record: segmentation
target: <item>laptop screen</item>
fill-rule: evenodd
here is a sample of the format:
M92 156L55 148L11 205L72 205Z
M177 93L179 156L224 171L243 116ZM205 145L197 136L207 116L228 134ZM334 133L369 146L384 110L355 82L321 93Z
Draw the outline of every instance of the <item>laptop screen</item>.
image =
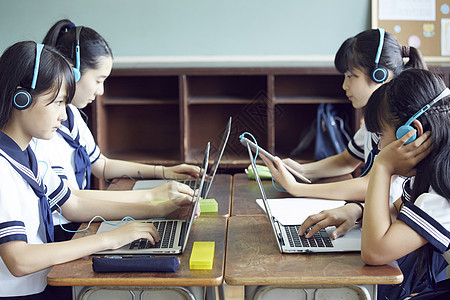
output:
M205 192L203 196L206 197L209 193L215 175L222 157L231 132L231 127L232 117L230 117L225 130L222 137L219 147L217 149L217 154L214 161L208 174L210 180L206 183L207 187L205 188Z
M206 172L208 165L209 160L210 142L208 142L205 151L205 153L202 164L200 168L199 176L197 180L196 185L194 190L197 190L198 186L198 192L194 199L193 203L190 205L188 213L186 216L186 223L184 235L184 241L182 249L184 250L188 239L186 238L189 234L194 220L195 212L199 204L199 200L206 186L205 184Z
M266 211L266 215L268 218L272 227L273 231L277 237L276 240L280 251L282 252L282 247L280 243L281 238L277 229L274 223L275 219L272 214L264 189L258 172L257 171L257 167L255 163L255 159L254 159L250 145L247 142L247 146L251 163L251 166L253 171L261 194L262 200L264 206Z

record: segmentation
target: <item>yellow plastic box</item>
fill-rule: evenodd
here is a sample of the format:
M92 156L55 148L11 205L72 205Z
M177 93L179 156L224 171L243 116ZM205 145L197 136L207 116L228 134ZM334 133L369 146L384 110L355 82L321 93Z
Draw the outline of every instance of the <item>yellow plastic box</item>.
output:
M213 265L214 256L215 248L215 242L196 241L194 242L192 251L189 263L190 269L212 269Z

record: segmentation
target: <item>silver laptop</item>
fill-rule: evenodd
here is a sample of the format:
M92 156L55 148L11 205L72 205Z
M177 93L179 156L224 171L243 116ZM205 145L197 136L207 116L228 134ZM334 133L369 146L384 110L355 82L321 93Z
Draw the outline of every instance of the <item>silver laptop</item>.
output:
M337 252L344 252L361 251L361 226L356 224L351 230L344 235L334 240L330 237L332 233L337 227L331 226L323 229L318 232L312 237L308 239L297 234L301 224L295 225L283 225L272 215L268 201L260 179L250 145L247 144L251 165L260 191L267 216L271 224L279 249L281 253L314 253ZM311 214L316 213L312 211Z
M206 187L202 196L202 198L206 198L208 195L211 187L220 162L224 152L230 135L231 129L232 117L230 117L225 130L222 137L219 147L217 149L217 153L205 180ZM134 190L151 189L162 185L168 182L170 180L158 180L153 179L149 180L137 180L132 189ZM193 188L195 184L196 179L191 179L189 180L180 180L178 181L188 185Z
M198 188L199 192L191 205L188 213L186 219L175 219L171 220L165 219L159 219L139 220L139 222L149 222L153 223L159 233L161 240L157 244L153 245L146 239L140 239L135 241L120 248L112 250L106 250L96 253L102 255L116 255L123 254L128 255L149 254L182 254L186 246L194 218L202 191L206 188L205 182L206 174L205 170L207 169L208 165L210 147L210 143L208 141L200 171L201 176L198 177L196 188ZM116 226L111 224L114 222L102 222L96 234L113 230L120 226L122 226L126 223L122 223Z

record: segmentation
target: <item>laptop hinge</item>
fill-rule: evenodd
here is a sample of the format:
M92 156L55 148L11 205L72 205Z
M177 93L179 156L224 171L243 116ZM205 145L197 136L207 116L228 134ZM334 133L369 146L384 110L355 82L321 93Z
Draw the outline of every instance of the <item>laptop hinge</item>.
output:
M281 244L285 245L284 244L283 236L282 235L280 226L278 220L274 217L272 217L273 221L273 223L275 226L276 233L277 237L281 243Z

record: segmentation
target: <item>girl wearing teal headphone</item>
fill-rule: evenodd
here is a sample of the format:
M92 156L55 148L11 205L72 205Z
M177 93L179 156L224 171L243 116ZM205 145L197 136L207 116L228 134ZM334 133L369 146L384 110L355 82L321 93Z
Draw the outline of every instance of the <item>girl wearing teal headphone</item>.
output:
M119 177L146 178L182 179L198 177L199 167L185 164L169 167L144 164L108 158L100 152L92 134L85 121L81 110L91 103L104 92L104 82L110 74L113 62L113 57L111 49L105 39L94 30L88 27L76 26L69 20L62 20L54 24L44 38L44 43L54 46L73 64L76 81L76 91L72 102L67 108L68 119L58 131L53 139L48 141L38 141L35 148L37 152L46 154L52 167L62 178L66 179L72 190L76 193L86 194L95 199L114 201L144 202L154 200L178 200L184 198L192 198L194 192L186 185L172 181L152 190L132 191L90 191L91 173L98 178L106 181ZM63 230L57 225L57 238L63 240L71 238L72 233ZM66 220L55 214L55 224L64 223L68 229L75 229L79 224L67 224Z
M365 118L368 130L380 133L380 152L375 159L372 169L364 209L362 227L362 258L365 263L372 265L382 265L397 260L409 260L411 265L409 269L401 268L405 279L401 285L382 288L381 298L400 299L409 296L412 291L421 293L411 299L443 299L450 296L450 283L445 281L438 283L436 277L450 263L450 100L450 91L439 76L428 71L411 69L403 72L397 77L373 93L368 102ZM410 178L405 184L403 196L394 203L395 210L390 210L388 195L392 176L399 175ZM391 214L395 216L393 222Z
M335 68L345 76L342 87L354 108L364 109L371 94L386 82L398 76L404 69L417 68L422 69L427 67L419 51L413 47L407 47L400 45L395 37L381 29L371 29L362 32L344 41L335 56ZM277 158L275 164L268 160L263 159L270 169L274 179L282 185L286 191L295 196L302 197L347 200L358 202L364 202L370 175L370 166L378 150L379 137L377 133L368 131L364 122L361 127L352 138L344 152L318 161L301 165L289 159L284 162L309 178L318 178L331 177L350 174L358 168L365 166L363 176L343 181L320 184L306 184L297 182ZM350 216L356 216L360 214L361 206L354 202L344 206L348 213L343 215L338 211L330 210L312 216L306 220L300 232L304 233L306 228L318 224L312 229L311 234L326 226L333 225L337 227L333 234L334 239L348 231L353 225L357 218L346 219ZM391 200L393 201L401 195L402 185L402 179L396 179L395 183L391 189Z
M143 219L167 216L172 213L184 214L192 202L185 198L169 203L126 203L107 201L93 201L89 198L71 192L67 185L33 150L31 141L35 139L47 140L52 138L57 130L67 118L66 107L71 101L75 93L75 84L73 70L69 63L55 48L29 41L17 43L8 48L0 58L0 258L0 299L24 299L31 300L71 299L70 287L68 296L55 293L56 288L47 287L46 278L50 267L108 249L114 249L143 237L153 243L159 240L159 234L152 224L140 222L130 222L111 232L59 243L55 242L52 212L61 209L64 216L71 221L87 222L99 215L110 220L118 220L128 215L135 218ZM30 95L28 107L23 107L26 101L18 101L16 95L25 91Z

